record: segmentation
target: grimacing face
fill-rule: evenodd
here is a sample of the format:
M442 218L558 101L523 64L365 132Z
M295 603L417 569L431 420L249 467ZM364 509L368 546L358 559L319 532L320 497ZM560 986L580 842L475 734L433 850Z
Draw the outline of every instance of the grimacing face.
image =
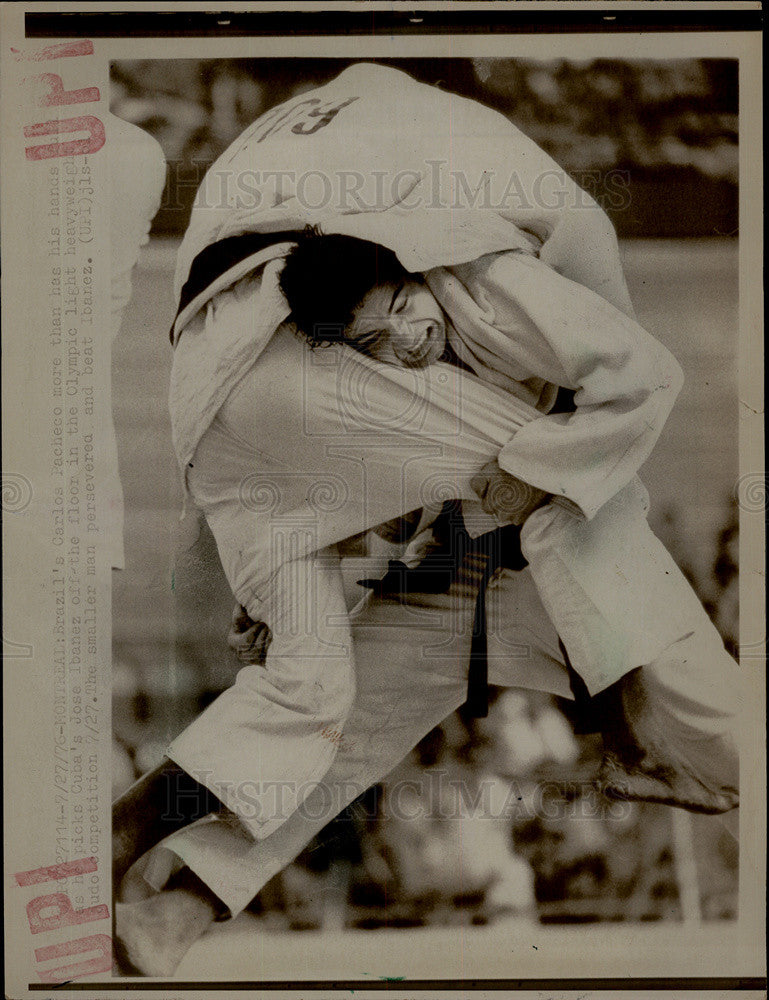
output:
M439 359L444 350L446 342L446 321L442 309L426 285L412 278L399 283L385 283L375 286L368 292L355 312L346 332L346 340L357 349L381 361L401 367L414 368L426 367Z

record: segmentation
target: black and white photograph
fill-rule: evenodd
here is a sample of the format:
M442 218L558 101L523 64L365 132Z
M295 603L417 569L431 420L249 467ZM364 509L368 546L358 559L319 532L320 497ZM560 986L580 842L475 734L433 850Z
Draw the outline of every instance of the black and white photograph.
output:
M127 570L115 584L116 892L131 862L156 842L154 893L128 873L116 907L118 940L129 971L165 977L220 916L239 916L239 939L296 932L640 921L729 921L736 915L738 767L733 735L737 706L737 428L735 335L737 319L737 63L733 60L544 62L505 59L358 61L298 60L112 63L112 111L156 138L170 174L113 362L115 414L127 506ZM184 476L185 520L168 431ZM154 203L144 190L129 205Z
M642 35L533 37L374 35L375 46L341 38L237 38L98 38L23 58L56 59L39 78L49 104L84 104L25 130L28 161L50 172L52 228L53 363L53 475L52 567L47 594L62 604L54 634L57 815L70 832L69 847L39 861L10 861L27 936L71 924L71 946L30 938L42 982L181 989L311 982L409 990L409 983L494 983L694 980L763 970L755 898L764 876L758 765L763 751L763 531L766 497L761 421L760 243L747 271L745 227L761 217L760 187L745 177L747 109L758 107L738 44L715 47L712 35ZM3 481L3 518L34 515L39 481L17 461ZM74 90L60 63L103 52L98 87ZM3 657L36 658L13 618ZM109 627L89 629L90 575ZM98 335L90 328L92 266Z

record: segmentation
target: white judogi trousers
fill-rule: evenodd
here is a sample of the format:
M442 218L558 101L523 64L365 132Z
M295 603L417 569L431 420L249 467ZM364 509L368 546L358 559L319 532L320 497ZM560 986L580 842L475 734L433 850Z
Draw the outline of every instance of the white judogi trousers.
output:
M185 472L191 495L208 519L230 587L254 621L265 620L273 634L265 665L248 668L170 745L169 756L211 790L260 840L275 831L288 813L274 804L274 782L282 782L287 805L297 806L310 783L323 777L337 749L321 732L341 729L354 699L356 671L339 566L332 547L345 537L407 512L455 497L478 502L469 484L473 475L538 414L531 406L447 364L416 371L388 368L386 381L373 362L348 349L312 351L285 325L273 336L256 363L231 391L200 441ZM543 599L559 606L541 617L569 626L560 634L587 687L595 694L697 628L703 612L695 596L646 522L646 493L635 479L588 522L554 502L531 515L522 533L522 546L541 596L540 573L549 583ZM513 686L543 686L535 671L519 659ZM607 585L607 566L617 568ZM184 334L176 352L185 351Z
M234 817L207 817L167 839L163 845L191 868L235 916L275 874L288 864L325 825L364 790L385 777L429 731L465 702L470 642L475 600L452 589L445 595L412 595L404 600L367 597L349 618L356 668L355 697L329 770L300 789L301 802L292 812L291 783L275 781L272 803L280 819L289 816L268 837L256 841L243 822ZM669 648L655 663L644 669L649 711L655 714L666 736L687 748L689 762L699 773L722 786L737 787L738 762L733 735L738 667L725 651L716 631L701 608L694 632ZM522 668L539 673L544 685L565 694L565 670L555 634L528 572L501 571L486 597L491 626L488 637L490 683L516 686ZM248 697L245 677L231 690L230 711L237 702L244 713L262 702ZM169 871L162 850L144 876L159 889ZM216 761L215 767L240 771L242 760ZM213 765L205 750L198 761L205 774ZM259 679L264 668L246 667L241 673ZM305 743L300 750L312 767L311 748ZM212 733L212 740L226 743L223 733Z
M462 493L470 498L469 477L513 434L523 418L514 408L489 410L477 399L462 400L463 433L430 440L430 414L416 413L422 438L410 455L397 447L398 435L364 433L332 393L326 411L315 393L311 410L316 423L303 427L304 345L283 329L222 408L196 450L187 477L192 495L205 512L234 592L255 620L266 620L274 633L266 664L244 667L230 687L170 747L169 756L222 800L236 814L229 820L206 818L165 842L235 914L344 806L387 773L433 728L465 700L474 594L413 595L405 601L368 598L351 617L346 614L337 551L324 542L338 528L339 515L365 517L355 505L378 504L379 521L443 496L429 497L430 476L444 490L451 471ZM600 538L607 540L617 563L643 557L650 601L659 601L660 625L676 634L645 667L658 717L688 745L695 767L710 781L736 787L736 759L731 733L735 713L736 667L688 584L647 525L642 493L632 486L597 515ZM529 572L503 572L491 589L487 606L490 683L543 689L569 697L569 685L556 634ZM345 469L356 468L361 488L346 487ZM449 366L434 366L430 375L452 377ZM312 504L301 505L320 484L325 487ZM364 408L375 420L377 395ZM313 364L333 361L321 351ZM293 443L290 450L281 447L282 435ZM245 549L257 555L244 564ZM558 571L568 576L567 558Z

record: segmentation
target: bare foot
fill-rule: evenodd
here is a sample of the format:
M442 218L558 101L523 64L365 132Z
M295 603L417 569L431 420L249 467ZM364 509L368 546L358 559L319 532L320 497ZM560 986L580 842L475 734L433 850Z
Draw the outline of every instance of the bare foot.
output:
M615 700L603 729L605 751L598 780L599 786L610 798L654 802L682 807L691 811L709 814L721 814L737 808L739 800L737 789L723 773L722 759L730 760L734 753L727 736L701 734L698 738L688 735L665 714L665 704L653 701L654 690L642 668L628 674L615 686L612 696Z
M650 764L650 755L645 756L642 767L627 769L618 755L605 753L598 780L599 788L612 799L642 801L677 806L695 812L706 814L722 814L737 807L736 791L730 789L715 791L698 779L681 758L675 761L674 767L667 763ZM669 749L665 755L667 762L673 759Z
M191 946L210 926L222 910L222 906L210 890L187 869L175 879L173 887L135 903L115 903L115 952L118 969L123 975L140 975L156 977L167 977L172 975Z

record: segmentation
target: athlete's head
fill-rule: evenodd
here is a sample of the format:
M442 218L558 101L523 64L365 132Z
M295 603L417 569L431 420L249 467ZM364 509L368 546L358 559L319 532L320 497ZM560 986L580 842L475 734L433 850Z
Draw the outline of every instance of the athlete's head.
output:
M407 272L392 251L374 243L340 235L324 236L309 230L288 257L280 281L297 326L312 345L344 342L379 360L402 367L424 367L439 359L446 345L446 322L442 309L420 276Z

